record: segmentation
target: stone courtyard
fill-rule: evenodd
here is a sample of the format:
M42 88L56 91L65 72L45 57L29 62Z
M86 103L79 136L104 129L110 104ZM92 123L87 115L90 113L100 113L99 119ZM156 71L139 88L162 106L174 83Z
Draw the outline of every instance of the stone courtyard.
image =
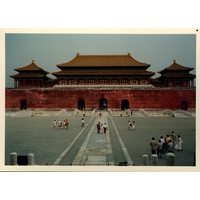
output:
M89 115L85 114L85 125L82 129L81 124L82 114L74 116L74 112L51 116L36 116L28 117L23 115L16 117L6 116L5 133L5 165L10 165L10 153L15 152L19 155L23 155L34 154L34 165L79 166L117 166L121 163L125 163L130 166L143 166L142 157L144 154L148 155L148 165L151 166L151 151L149 143L153 136L158 141L161 135L164 137L173 130L176 135L180 134L184 142L182 152L175 151L175 166L195 166L195 137L196 133L195 122L196 118L192 115L177 115L177 117L158 115L154 114L148 117L136 112L132 115L116 114L111 115L111 113L103 110L100 118L97 112ZM59 128L53 129L53 120L56 119L57 121L67 119L69 120L69 129ZM106 123L108 127L107 134L98 134L96 127L97 122ZM128 121L136 121L136 127L134 131L128 129ZM158 166L166 166L166 157L164 154L162 159L158 159Z

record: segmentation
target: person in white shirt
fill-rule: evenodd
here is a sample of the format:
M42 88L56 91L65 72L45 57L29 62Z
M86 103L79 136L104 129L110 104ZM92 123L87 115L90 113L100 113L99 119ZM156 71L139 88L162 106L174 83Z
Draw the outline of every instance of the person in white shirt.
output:
M104 132L106 135L107 126L105 122L103 126Z
M133 121L132 124L132 130L136 129L135 128L135 121Z
M163 136L161 136L160 139L163 145L162 148L162 154L166 153L165 152L165 138L164 140Z
M163 144L161 140L162 139L159 139L158 146L157 145L157 150L158 158L162 159L160 158L162 158L162 154Z
M81 127L84 127L84 118L82 118L81 123Z
M57 122L55 121L57 120L54 120L53 125L54 129L56 129Z

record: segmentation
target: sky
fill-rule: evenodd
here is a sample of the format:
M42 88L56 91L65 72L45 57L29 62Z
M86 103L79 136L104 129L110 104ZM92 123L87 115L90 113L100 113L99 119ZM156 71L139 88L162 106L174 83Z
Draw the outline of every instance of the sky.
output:
M130 52L133 58L140 62L151 64L151 66L146 70L156 72L153 78L160 76L157 72L171 65L175 59L179 65L195 68L189 73L196 74L196 34L125 34L94 34L90 33L80 34L81 33L73 34L68 33L66 34L55 34L49 33L45 34L19 33L5 33L5 61L6 65L5 69L6 75L6 87L14 87L14 79L8 76L19 73L14 70L14 69L26 66L30 64L34 60L36 65L51 73L54 72L60 71L56 65L72 60L78 52L81 55L108 55L106 54L115 55L125 55ZM52 74L47 77L55 78Z

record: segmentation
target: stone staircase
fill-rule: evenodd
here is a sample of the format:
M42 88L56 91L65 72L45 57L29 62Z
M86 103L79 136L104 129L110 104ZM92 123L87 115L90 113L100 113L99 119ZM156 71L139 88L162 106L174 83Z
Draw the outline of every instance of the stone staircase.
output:
M129 109L125 110L114 110L108 109L108 112L110 116L115 117L180 117L178 118L185 117L196 117L196 113L195 110L190 111L182 110L143 110L145 109L136 110L132 112ZM43 110L37 109L39 110L27 110L11 111L7 111L5 112L5 116L16 117L28 117L47 116L71 116L82 117L93 116L96 114L96 110L91 110L83 111L76 109L73 111L67 111L66 109L56 110Z
M174 112L174 117L181 117L179 118L184 117L196 117L196 115L195 111L191 111L181 110L177 110L175 111Z

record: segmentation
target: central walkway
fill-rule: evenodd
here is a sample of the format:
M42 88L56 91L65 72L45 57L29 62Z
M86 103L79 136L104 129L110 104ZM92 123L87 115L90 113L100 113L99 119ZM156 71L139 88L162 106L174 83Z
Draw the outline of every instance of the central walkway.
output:
M107 117L108 113L106 112L101 112L101 116L98 114L97 118L94 123L86 138L81 147L72 165L114 165L111 143L110 138L109 130L106 131L106 134L102 133L102 132L98 134L97 131L97 123L103 124L105 123L108 125Z
M75 166L88 165L119 165L122 160L122 163L127 163L127 165L133 165L133 163L125 145L124 144L116 127L112 119L107 111L104 111L97 113L97 116L93 116L89 122L85 126L78 134L70 144L66 148L60 155L52 165L57 165L64 164L68 158L73 157L70 163ZM105 134L102 130L98 134L97 127L97 123L103 124L104 126L105 122L108 128ZM115 161L114 158L112 143L115 148ZM121 158L121 161L116 159L116 152L118 152L117 157ZM83 139L80 138L84 135ZM112 135L112 140L110 139ZM74 156L71 155L74 154Z

